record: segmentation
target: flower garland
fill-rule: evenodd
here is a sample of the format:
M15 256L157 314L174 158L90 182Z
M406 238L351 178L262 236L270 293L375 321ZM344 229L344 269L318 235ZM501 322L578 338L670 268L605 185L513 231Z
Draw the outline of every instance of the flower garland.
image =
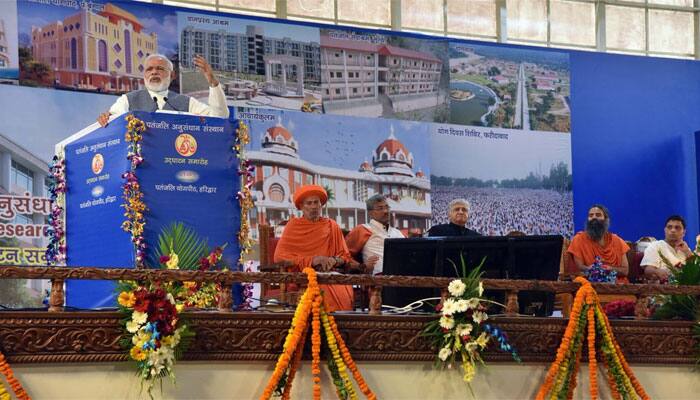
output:
M254 173L255 168L249 160L245 156L244 148L250 141L249 127L243 121L239 121L236 130L236 134L235 143L233 148L239 160L239 176L241 176L242 182L241 188L237 195L240 204L241 212L241 226L237 236L239 245L241 250L240 253L239 264L243 266L246 255L252 250L253 242L250 236L250 229L248 213L254 206L253 198L251 190L255 180Z
M241 303L237 309L240 311L252 311L252 302L254 286L253 283L248 282L242 284L243 289L242 293L243 299ZM245 263L245 272L254 272L253 269L254 261L250 260Z
M299 365L306 335L309 328L309 319L311 319L313 394L314 399L321 399L320 354L322 341L321 334L321 327L322 323L326 334L328 347L332 355L333 362L340 373L344 390L349 394L355 393L346 370L352 372L360 390L369 399L377 399L364 380L352 358L339 332L333 316L327 313L323 305L323 298L317 280L315 270L307 267L302 271L307 274L308 282L307 288L302 295L296 308L288 334L285 339L282 353L278 359L273 373L260 398L262 400L267 400L275 393L284 399L288 399L290 395L292 382Z
M576 377L580 363L583 342L587 340L588 352L590 388L590 399L598 399L596 348L596 338L600 339L600 351L602 362L607 371L607 379L614 399L639 398L648 399L648 396L634 375L613 335L608 319L601 307L597 294L589 281L582 277L578 277L574 280L582 285L576 294L569 321L554 361L548 371L544 381L536 395L536 399L572 397L576 384Z
M52 206L51 213L48 218L49 227L47 230L49 241L46 252L47 265L58 265L66 262L66 254L65 227L64 220L66 183L65 172L65 156L62 149L58 154L54 156L49 166L48 187Z
M145 123L130 114L126 116L127 123L127 131L125 135L125 141L129 144L129 148L127 158L130 162L130 170L121 175L125 181L123 188L123 195L126 221L122 222L122 229L130 233L135 252L135 263L137 268L143 267L145 256L146 244L143 234L145 223L144 213L147 209L143 201L143 197L135 170L143 161L141 149L141 142L143 138L143 133L146 129Z
M4 376L6 380L16 397L18 400L32 399L25 390L19 381L15 378L14 373L9 364L6 360L4 354L0 353L0 373ZM0 380L0 400L10 400L10 396L3 382Z
M483 293L483 285L480 280L481 274L479 266L466 275L466 266L463 265L463 278L451 281L448 286L449 297L440 305L436 306L436 311L440 312L441 317L427 324L422 334L428 337L434 346L439 349L435 365L451 368L457 358L460 357L463 374L463 380L469 385L475 376L478 363L484 364L480 352L486 348L491 338L495 339L502 350L510 352L516 361L520 361L516 351L507 341L507 336L499 329L483 322L489 318L486 312L486 300L481 297Z
M321 315L321 320L324 330L325 335L331 355L328 359L329 369L333 374L337 392L339 398L350 398L351 400L355 400L358 398L356 392L355 392L345 366L344 361L341 357L339 348L332 329L328 314L324 312Z

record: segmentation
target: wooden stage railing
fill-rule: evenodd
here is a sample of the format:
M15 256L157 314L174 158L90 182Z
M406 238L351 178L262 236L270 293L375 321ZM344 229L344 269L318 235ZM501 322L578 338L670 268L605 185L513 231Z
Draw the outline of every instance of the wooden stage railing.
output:
M0 349L12 363L110 362L127 360L127 355L118 343L123 334L122 315L116 311L72 310L64 309L63 283L68 279L116 280L212 281L221 283L222 290L217 310L185 311L182 316L196 333L196 339L183 356L184 360L273 361L279 356L293 313L232 311L231 287L236 282L281 283L306 284L306 276L300 273L201 272L197 271L10 266L0 268L0 279L49 279L53 282L49 310L5 310L0 313ZM370 313L336 314L337 325L356 361L434 361L436 351L421 333L426 323L434 319L434 315L381 315L381 286L446 288L451 278L318 274L319 283L363 285L372 287L372 308ZM503 329L525 362L552 362L567 323L565 318L516 317L518 291L537 290L558 293L575 293L580 284L569 282L495 280L485 279L484 286L488 289L504 291L507 295L508 316L491 316L489 320ZM634 320L611 319L616 338L628 361L635 363L691 364L695 362L697 341L693 336L693 321L657 321L639 318ZM635 295L641 304L652 294L673 294L700 295L700 287L690 286L593 284L600 294ZM512 361L509 355L492 349L483 354L490 361Z
M230 312L232 308L231 288L235 282L267 283L294 283L303 285L308 282L304 273L245 272L233 271L196 271L149 269L122 269L87 267L39 267L5 266L0 268L0 279L51 279L52 287L49 303L49 312L62 312L65 299L63 289L64 281L70 279L95 280L145 280L215 282L220 283L222 288L218 308L220 312ZM452 278L439 277L354 275L350 274L328 274L318 273L318 282L324 284L362 285L370 287L370 315L381 314L381 287L424 287L441 288L445 290ZM483 279L485 289L504 291L506 295L506 315L516 315L518 311L518 291L538 291L574 294L580 286L580 283L561 281L511 280ZM637 316L641 318L645 316L643 305L647 302L648 296L656 294L675 294L700 296L700 286L685 286L650 284L612 284L593 283L594 287L599 294L618 295L634 295L637 299Z

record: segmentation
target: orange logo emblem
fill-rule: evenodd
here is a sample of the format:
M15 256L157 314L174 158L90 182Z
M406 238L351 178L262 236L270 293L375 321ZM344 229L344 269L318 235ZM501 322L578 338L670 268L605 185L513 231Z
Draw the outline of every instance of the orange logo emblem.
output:
M175 143L175 148L178 153L184 157L188 157L194 155L197 150L197 142L195 138L190 134L182 133L176 138Z
M98 153L97 152L92 159L91 167L94 174L98 174L103 170L104 166L104 159L102 155Z

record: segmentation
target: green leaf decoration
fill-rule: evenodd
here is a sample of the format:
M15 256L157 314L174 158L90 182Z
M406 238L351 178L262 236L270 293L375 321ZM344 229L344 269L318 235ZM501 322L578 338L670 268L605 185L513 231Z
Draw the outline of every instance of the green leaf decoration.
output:
M655 319L670 319L693 320L697 321L700 317L700 304L695 296L683 295L667 295L659 297L661 304L655 311L653 317ZM671 275L670 282L678 285L700 285L700 256L694 253L690 258L688 258L685 265L679 268L672 266L667 262L671 271Z
M182 270L196 270L199 266L199 260L209 254L209 249L207 239L202 239L193 229L186 226L181 222L174 222L166 228L162 229L158 241L158 245L150 262L150 266L157 267L161 266L159 260L161 256L173 254L177 254L179 260L178 264L178 268Z

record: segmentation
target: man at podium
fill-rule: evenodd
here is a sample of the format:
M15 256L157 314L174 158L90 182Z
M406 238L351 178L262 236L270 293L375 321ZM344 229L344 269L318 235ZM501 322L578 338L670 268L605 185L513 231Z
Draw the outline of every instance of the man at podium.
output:
M101 114L97 119L101 126L106 126L111 115L118 115L131 111L141 111L152 112L158 110L166 110L187 112L199 115L228 118L229 113L224 92L219 82L214 75L211 67L207 61L199 55L195 56L194 63L196 67L205 77L209 84L209 93L208 104L202 103L194 98L176 93L168 90L171 82L175 75L172 62L164 56L159 54L152 54L147 57L145 62L144 79L146 89L136 90L119 97L107 112Z

